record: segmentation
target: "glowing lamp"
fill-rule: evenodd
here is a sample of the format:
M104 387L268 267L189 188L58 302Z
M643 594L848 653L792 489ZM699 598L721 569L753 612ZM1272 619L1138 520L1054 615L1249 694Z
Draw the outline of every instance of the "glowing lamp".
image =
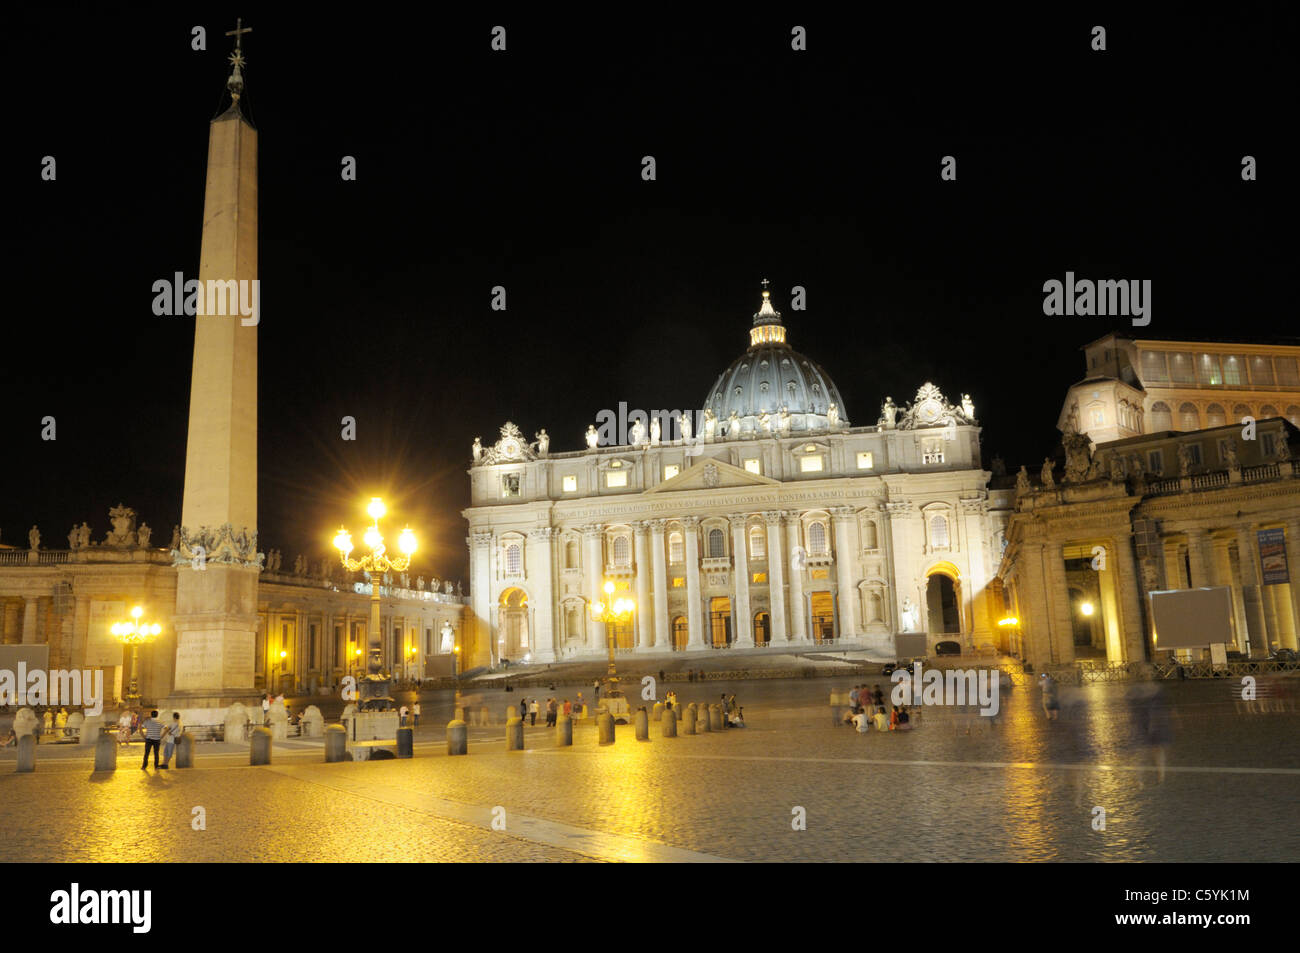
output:
M367 508L367 513L375 520L382 518L386 513L386 507L381 498L375 496L371 501Z
M615 584L611 581L606 581L603 587L603 591L607 594L613 594L615 590Z
M1081 613L1085 616L1092 616L1094 612L1094 605L1090 602L1083 602L1080 606Z
M345 528L341 527L333 542L337 549L346 554L351 552L353 548L352 544L351 535L347 532Z
M382 542L382 537L377 528L374 525L366 530L363 538L367 546L373 550L377 549Z
M402 553L408 556L412 555L417 549L417 542L413 531L408 527L404 528L399 538L399 548Z

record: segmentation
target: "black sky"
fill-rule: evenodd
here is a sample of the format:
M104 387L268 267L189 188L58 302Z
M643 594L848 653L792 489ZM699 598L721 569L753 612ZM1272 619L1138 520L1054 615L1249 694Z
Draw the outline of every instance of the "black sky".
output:
M719 372L744 348L761 278L770 278L794 347L822 364L840 388L853 424L874 423L885 394L905 402L926 379L976 400L987 458L999 452L1013 468L1053 451L1063 391L1084 374L1079 346L1119 327L1113 318L1045 318L1042 282L1065 275L1153 280L1152 337L1276 340L1295 333L1294 185L1283 141L1294 122L1294 17L1280 4L1211 17L1185 12L1144 16L1095 5L1065 12L947 14L927 7L915 18L848 19L830 12L718 16L635 5L594 16L439 10L418 19L415 8L247 7L48 10L21 16L11 30L8 190L9 287L0 432L0 541L23 544L33 522L53 547L82 519L102 538L110 505L133 505L163 544L180 518L193 320L152 315L153 281L198 270L207 122L221 109L234 16L247 22L247 101L260 134L260 543L319 559L337 524L362 525L361 498L379 492L426 540L417 571L464 576L469 443L513 419L528 435L547 427L555 450L575 450L600 408L699 408ZM1240 181L1242 155L1258 157L1260 181ZM957 182L940 182L940 156L957 156ZM790 51L790 27L807 26L809 51ZM808 311L789 310L789 288L807 287ZM1108 27L1108 51L1089 49L1094 23ZM507 26L507 52L489 50L491 27ZM357 157L358 181L340 180L341 156ZM358 441L340 440L341 416L357 418ZM507 287L508 311L490 310L492 286ZM192 26L207 27L207 52L190 50ZM42 156L56 156L58 180L40 181ZM641 181L641 156L656 157L658 181ZM56 417L57 441L41 441L41 420Z

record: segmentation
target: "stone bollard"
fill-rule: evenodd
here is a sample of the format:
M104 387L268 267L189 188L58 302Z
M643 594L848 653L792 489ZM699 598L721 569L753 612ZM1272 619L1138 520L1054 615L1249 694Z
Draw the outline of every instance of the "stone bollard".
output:
M649 719L646 709L644 707L639 708L635 715L635 738L639 741L650 741L648 729Z
M94 757L94 771L115 771L117 766L118 743L111 734L102 734L95 744Z
M459 719L469 724L472 720L472 716L471 714L473 710L470 706L464 706L461 712Z
M248 713L242 704L236 702L229 707L223 720L223 738L226 743L240 743L247 740L247 727L250 722Z
M326 763L336 763L345 761L347 733L342 725L334 724L326 727L324 733L324 751Z
M102 733L103 721L103 715L97 716L86 716L81 724L79 739L79 745L97 746L99 737Z
M664 713L661 723L661 737L672 738L677 737L677 731L676 714L673 709L668 709Z
M250 739L250 765L267 765L271 764L272 730L264 726L259 726L251 730Z
M189 731L183 731L177 743L176 750L176 768L192 768L194 764L194 737Z
M324 728L324 720L318 706L312 705L307 707L300 721L301 737L322 737Z
M447 728L447 735L448 755L467 755L467 725L464 720L456 719L449 722Z
M410 727L399 727L397 730L397 747L396 756L400 759L413 757L413 729Z
M706 703L699 706L697 712L697 729L701 732L710 732L712 728L708 703Z
M693 704L683 709L682 724L682 734L688 735L692 735L696 734L696 710Z
M573 729L572 718L568 715L560 714L557 719L556 746L571 746L573 743Z
M613 717L608 711L600 713L596 718L598 730L598 744L605 745L613 744L615 740L615 725Z
M657 722L661 720L665 707L662 702L656 702L653 707L651 718Z
M511 751L523 750L524 746L524 731L522 719L516 715L507 720L506 727L506 750Z
M288 712L283 704L273 704L269 711L270 730L274 739L279 740L285 740L288 736Z
M35 734L38 729L39 720L31 709L27 707L22 707L17 712L13 720L12 727L17 737L21 738L26 735Z
M30 773L35 771L36 749L36 738L34 734L24 734L18 740L18 753L16 773Z
M721 704L715 703L709 708L709 718L711 730L718 731L724 730L724 718Z
M517 706L508 706L505 715L505 720L507 725L512 718L520 717Z

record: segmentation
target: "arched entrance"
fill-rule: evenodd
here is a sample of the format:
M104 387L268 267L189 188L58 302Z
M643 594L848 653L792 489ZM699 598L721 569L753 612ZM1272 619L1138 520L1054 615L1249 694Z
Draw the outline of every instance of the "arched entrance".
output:
M530 652L527 610L527 595L521 588L513 587L501 593L499 605L498 634L498 655L501 660L518 660Z
M730 599L726 597L714 597L710 602L710 610L712 645L715 648L726 648L732 643L732 631Z
M760 611L754 616L753 631L753 638L756 646L760 646L768 644L770 637L770 614L766 611Z
M673 619L672 626L672 648L676 651L681 651L685 650L688 642L688 623L686 617L679 615Z
M932 567L927 573L926 597L927 613L927 628L930 635L942 638L946 636L956 635L962 633L962 617L958 585L960 576L956 567L946 562Z
M824 591L817 591L810 594L809 601L811 613L812 637L816 642L832 642L835 636L834 598L830 592Z

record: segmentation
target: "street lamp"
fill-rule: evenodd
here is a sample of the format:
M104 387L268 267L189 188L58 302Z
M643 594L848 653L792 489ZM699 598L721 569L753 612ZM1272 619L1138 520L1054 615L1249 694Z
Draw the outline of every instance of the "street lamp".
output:
M149 642L161 632L161 625L157 623L142 623L143 610L139 605L131 610L132 621L112 624L110 631L115 638L124 645L130 645L132 650L129 687L125 699L128 703L133 702L139 704L141 697L138 688L137 675L139 646Z
M368 681L374 694L367 693L366 699L373 699L387 709L392 701L379 702L388 697L386 690L389 679L380 676L382 636L380 626L380 582L384 574L393 571L402 572L409 568L411 557L417 548L416 536L409 527L404 528L399 537L398 547L402 555L389 557L378 522L386 513L386 507L381 498L377 497L371 499L366 511L373 521L362 536L371 553L356 560L349 557L353 549L351 535L343 526L332 541L341 554L343 567L351 572L364 571L369 573L371 578L371 616L368 640L369 644Z
M591 605L590 611L593 621L605 623L608 653L608 670L606 680L606 698L623 698L618 688L618 682L615 659L614 624L626 622L632 615L636 607L634 599L622 597L613 599L616 588L613 582L607 580L602 587L606 596L607 602L597 601Z

